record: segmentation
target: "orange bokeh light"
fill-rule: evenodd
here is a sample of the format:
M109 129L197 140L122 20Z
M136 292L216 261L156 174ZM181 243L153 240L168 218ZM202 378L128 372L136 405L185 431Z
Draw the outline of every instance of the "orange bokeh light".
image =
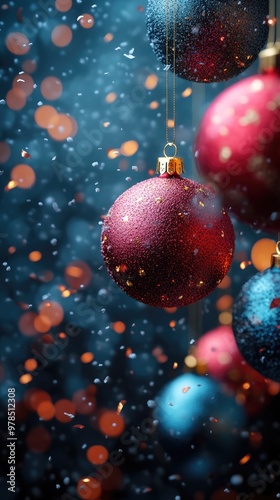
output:
M35 112L34 117L37 124L39 126L42 128L48 128L49 121L51 120L53 116L57 115L57 112L55 108L51 106L47 105L43 105L39 107L38 107Z
M41 260L42 256L42 253L38 251L32 251L31 253L30 251L28 258L29 256L29 260L33 262L37 262Z
M71 421L73 417L71 416L74 415L75 417L76 412L76 408L74 404L69 400L65 399L60 399L62 400L57 401L54 406L55 408L55 418L58 420L63 423L67 423Z
M168 307L170 308L166 307L168 308L164 308L165 312L170 313L168 314L172 314L176 312L177 311L177 307Z
M55 408L52 402L50 401L42 401L37 407L37 412L38 416L44 420L50 420L54 417L55 413Z
M158 83L158 79L157 75L153 74L150 74L146 79L144 84L147 90L152 90L156 87Z
M229 295L224 295L218 299L216 303L216 307L219 311L223 311L228 309L231 308L231 307L233 303L233 297Z
M115 159L119 156L120 152L118 149L119 148L109 148L107 152L107 155L109 159Z
M72 399L74 404L76 408L77 413L84 415L88 415L92 414L95 409L96 405L95 394L96 394L96 390L95 386L90 386L86 389L81 389L75 392Z
M34 320L34 326L37 332L41 333L45 333L49 332L50 329L52 325L51 326L51 321L48 317L39 314L39 315L36 316Z
M43 402L47 401L51 402L51 398L49 394L45 391L39 389L33 388L26 392L23 399L25 404L26 408L30 410L37 411L38 406Z
M138 142L134 140L130 140L125 142L121 145L120 152L121 154L125 156L131 156L135 154L138 150L139 146Z
M190 96L192 93L192 89L189 87L188 87L182 92L181 96L185 98Z
M92 277L92 273L90 268L86 262L82 261L73 261L65 268L65 279L67 283L70 287L74 289L78 289L81 287L87 287L91 283Z
M65 12L69 11L72 7L72 0L56 0L55 3L55 8L60 12Z
M251 253L251 259L254 266L258 271L263 271L271 266L271 254L276 252L276 242L269 238L262 238L255 243L252 248Z
M217 288L221 289L225 289L230 287L231 283L231 278L227 275L226 275L218 286Z
M125 425L123 417L112 410L107 410L102 413L99 419L98 423L100 431L105 435L107 435L110 437L116 437L120 435L124 431Z
M63 90L62 82L56 77L52 76L48 76L42 80L40 87L41 92L44 98L50 100L55 100L59 98L62 94Z
M108 43L112 41L114 37L115 36L111 33L107 33L104 37L104 41Z
M30 336L36 335L37 331L35 327L34 326L34 320L36 317L36 313L34 312L24 312L19 319L18 323L18 327L20 331L23 335Z
M56 113L58 114L52 116L49 120L47 127L48 132L51 137L55 140L59 141L63 141L67 139L69 137L71 137L72 131L72 123L71 119L68 115L61 113Z
M11 178L16 184L18 188L20 188L25 189L30 188L34 185L36 178L34 170L29 166L25 164L19 164L14 167L13 168L11 172Z
M19 88L12 88L7 92L6 97L6 103L9 108L15 111L17 111L21 109L25 106L26 102L26 95L24 91Z
M54 45L61 48L66 46L69 45L72 40L73 35L72 31L69 27L68 25L60 24L54 28L51 34L51 39Z
M84 352L86 353L83 353L80 357L81 362L87 364L87 363L91 363L93 361L94 357L93 353L89 352Z
M10 146L6 143L1 141L0 144L0 164L2 164L6 163L9 158L11 153Z
M33 427L28 433L26 437L26 443L29 450L34 452L41 453L45 452L50 448L51 442L51 436L49 432L42 426L36 426L38 427Z
M19 382L22 384L26 384L29 383L32 379L33 378L31 374L24 374L19 378Z
M32 73L37 69L37 65L36 61L28 59L27 58L24 62L23 60L22 67L23 71L27 73Z
M105 101L110 104L114 102L117 98L117 94L115 92L111 92L107 94L105 98Z
M119 334L123 334L125 332L126 328L126 326L124 322L120 321L115 321L117 322L114 322L112 326L114 331Z
M89 447L86 454L89 461L90 462L95 465L100 465L105 463L108 459L109 455L108 451L104 446L100 445L94 445L90 447Z
M28 74L26 73L22 73L24 74L19 74L14 77L12 86L15 88L22 90L25 95L25 96L29 96L33 92L34 88L33 89L34 82L33 78Z
M64 315L64 311L62 307L58 302L54 301L45 301L40 304L39 309L39 313L50 320L51 326L57 326L62 322Z
M159 103L157 101L153 101L149 104L149 108L153 110L157 109L159 107Z
M32 371L36 370L36 369L38 365L37 361L33 358L30 358L25 361L24 366L27 371Z
M80 498L87 500L94 500L99 499L101 494L102 490L100 483L95 478L89 477L84 477L78 481L77 488L77 492Z
M18 32L13 32L8 34L5 41L7 47L9 51L15 55L23 55L27 53L30 49L29 41L27 37L22 33Z
M78 17L78 19L77 19L82 27L82 28L87 29L89 29L93 27L94 23L94 19L92 15L86 13Z

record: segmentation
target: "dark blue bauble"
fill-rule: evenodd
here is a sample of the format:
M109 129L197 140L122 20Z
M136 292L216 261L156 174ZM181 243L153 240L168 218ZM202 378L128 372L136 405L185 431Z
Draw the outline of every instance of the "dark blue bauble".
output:
M233 312L233 330L237 344L242 355L251 366L265 377L280 382L280 268L272 267L262 272L258 273L245 283L234 305Z
M248 68L256 59L266 42L268 34L267 15L268 17L268 0L167 0L169 5L168 28L169 44L168 61L173 71L173 6L176 1L176 72L179 76L188 80L200 82L213 82L224 81L236 76ZM153 49L158 59L166 64L166 0L149 0L147 8L147 32Z

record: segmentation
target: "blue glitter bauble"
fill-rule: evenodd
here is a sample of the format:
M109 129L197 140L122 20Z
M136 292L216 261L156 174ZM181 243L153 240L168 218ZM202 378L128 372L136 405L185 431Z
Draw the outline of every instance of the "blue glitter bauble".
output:
M266 20L268 13L268 0L176 0L176 36L175 40L176 54L176 74L184 79L200 82L215 82L228 80L246 70L254 61L265 44L268 34L268 26ZM158 59L166 64L166 0L149 0L146 11L147 31L152 47ZM169 54L168 61L173 72L173 12L174 0L169 0L168 17L169 45Z
M258 273L245 283L234 305L233 312L233 329L236 341L241 353L250 365L265 377L280 382L280 268L272 267L262 272Z
M173 442L176 447L185 446L185 443L197 436L203 437L202 442L208 441L210 447L224 449L224 447L233 446L236 437L234 429L240 429L244 424L244 411L242 407L238 405L232 395L228 395L218 383L208 377L200 376L195 374L187 373L178 377L167 384L156 398L157 405L153 416L158 420L158 430L160 435L164 437L165 443Z

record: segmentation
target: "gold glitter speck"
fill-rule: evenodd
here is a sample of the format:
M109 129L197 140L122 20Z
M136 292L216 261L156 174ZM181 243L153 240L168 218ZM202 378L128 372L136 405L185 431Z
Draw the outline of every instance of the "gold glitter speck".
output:
M225 234L223 230L221 232L221 237L224 238Z
M204 202L199 201L199 205L203 207L206 206L202 203Z
M144 270L145 269L139 269L139 271L138 272L141 277L145 276L146 274Z
M126 283L127 286L132 287L133 285L133 283L129 280L127 280Z
M162 202L162 198L161 197L157 197L156 199L156 203L159 204Z
M121 267L120 266L116 266L115 270L116 268L116 272L120 272Z

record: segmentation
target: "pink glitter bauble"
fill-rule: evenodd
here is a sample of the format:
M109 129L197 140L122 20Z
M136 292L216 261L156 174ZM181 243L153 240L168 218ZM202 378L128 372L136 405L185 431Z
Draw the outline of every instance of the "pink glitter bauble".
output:
M211 293L221 281L230 267L234 249L234 231L228 215L208 188L196 182L176 176L148 179L135 185L126 191L115 201L104 221L101 238L103 257L110 275L122 290L135 299L155 307L180 307L196 302Z
M215 99L206 112L202 120L195 143L195 155L199 173L216 188L221 196L222 203L244 222L249 224L258 229L275 232L280 231L280 78L280 73L273 72L249 77L228 88Z

